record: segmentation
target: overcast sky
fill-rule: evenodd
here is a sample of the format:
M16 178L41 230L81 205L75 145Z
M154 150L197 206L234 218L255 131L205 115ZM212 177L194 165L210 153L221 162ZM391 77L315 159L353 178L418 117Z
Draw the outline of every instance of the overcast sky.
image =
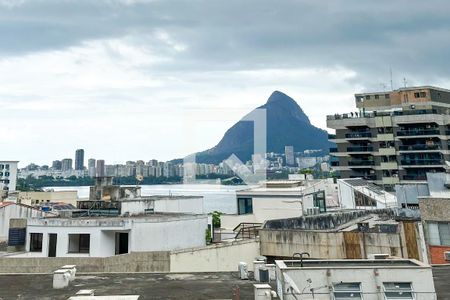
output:
M93 1L41 0L0 0L0 159L19 159L22 166L30 162L49 164L52 160L73 156L76 148L85 148L87 158L104 158L109 163L152 158L167 160L209 148L217 143L229 127L252 109L264 103L273 90L280 90L294 98L308 115L314 125L326 129L326 115L354 110L353 93L390 88L389 68L393 70L394 87L402 86L404 77L409 85L437 85L450 88L450 1L336 0L283 1L207 0L169 1L97 0Z

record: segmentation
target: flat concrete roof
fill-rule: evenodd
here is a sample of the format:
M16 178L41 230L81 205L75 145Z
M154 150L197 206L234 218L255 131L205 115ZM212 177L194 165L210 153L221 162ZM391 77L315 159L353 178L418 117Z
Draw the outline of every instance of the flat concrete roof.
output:
M276 265L282 269L302 269L307 268L322 269L337 268L335 269L346 268L355 269L378 268L384 268L382 267L391 268L401 267L406 268L429 268L429 266L419 261L411 259L406 259L389 258L385 259L350 259L328 260L303 260L303 267L301 266L302 262L299 260L279 260L275 261Z
M140 295L139 300L152 299L167 299L171 300L188 299L232 299L233 289L239 286L240 294L240 299L254 299L253 288L254 281L238 279L238 273L232 273L159 274L141 273L90 274L77 274L75 279L66 289L52 289L52 274L11 275L0 275L0 298L5 299L38 299L66 300L76 294L80 289L95 289L95 296L120 295Z

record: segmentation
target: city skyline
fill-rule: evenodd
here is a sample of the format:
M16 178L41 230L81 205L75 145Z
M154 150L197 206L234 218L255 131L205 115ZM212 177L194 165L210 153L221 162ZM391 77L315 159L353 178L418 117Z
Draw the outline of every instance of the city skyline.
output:
M364 91L390 90L392 69L393 87L409 86L418 85L450 86L447 53L450 21L446 14L450 4L445 1L418 2L413 5L408 1L365 3L358 1L313 1L287 1L275 4L271 1L214 3L202 1L191 3L180 1L68 1L63 4L49 0L37 3L33 1L0 1L0 17L8 22L0 52L0 60L2 87L0 91L0 117L6 125L0 128L0 135L8 147L2 150L2 157L24 163L50 161L53 148L65 158L80 144L91 151L91 157L102 157L108 161L123 161L130 157L151 156L163 161L182 157L214 146L229 127L247 112L260 105L275 90L283 91L296 100L317 127L326 129L326 115L353 109L353 94ZM411 47L414 41L420 41L419 45ZM233 16L233 23L226 17ZM440 47L428 47L436 43Z

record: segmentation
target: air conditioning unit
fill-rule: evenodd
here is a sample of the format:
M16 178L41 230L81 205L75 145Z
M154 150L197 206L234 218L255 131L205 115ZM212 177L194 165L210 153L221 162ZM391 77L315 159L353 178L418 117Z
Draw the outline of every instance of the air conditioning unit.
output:
M446 261L450 261L450 251L446 251L445 253L444 251L444 258Z

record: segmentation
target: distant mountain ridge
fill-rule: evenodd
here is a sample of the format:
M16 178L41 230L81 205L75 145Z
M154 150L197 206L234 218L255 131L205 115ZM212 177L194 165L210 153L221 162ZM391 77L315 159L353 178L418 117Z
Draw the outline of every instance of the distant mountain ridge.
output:
M266 103L258 108L265 108L267 115L267 152L284 153L284 147L292 145L296 152L311 149L321 149L327 153L329 148L332 144L328 140L327 132L312 125L308 117L294 99L279 91L274 91L268 99ZM228 129L218 144L214 147L205 151L197 153L197 162L202 163L212 163L217 164L228 158L232 154L236 155L244 162L251 159L253 152L253 122L241 120Z

